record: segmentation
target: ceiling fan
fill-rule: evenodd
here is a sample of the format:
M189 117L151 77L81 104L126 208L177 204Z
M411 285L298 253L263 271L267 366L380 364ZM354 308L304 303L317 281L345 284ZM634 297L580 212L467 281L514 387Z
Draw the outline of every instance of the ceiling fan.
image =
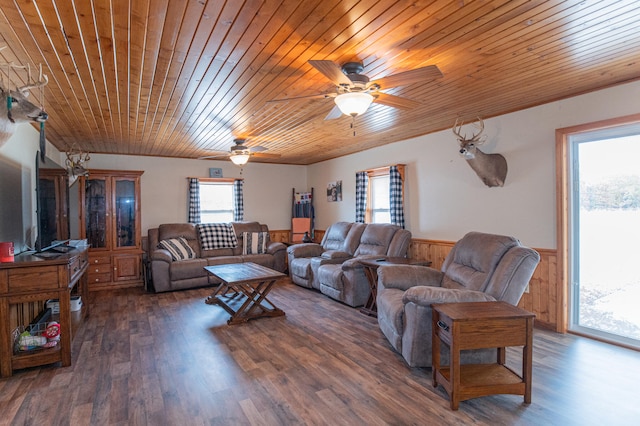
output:
M361 62L348 62L341 67L332 61L326 60L309 60L308 62L322 74L336 85L336 92L290 98L276 99L269 102L277 102L317 98L334 98L335 106L324 119L328 120L338 118L343 114L348 116L355 117L365 112L373 101L391 107L403 109L408 109L418 106L419 102L409 99L385 93L381 90L390 89L397 86L407 85L420 82L426 82L443 76L438 67L434 65L419 68L394 74L372 81L363 73L364 67Z
M197 159L211 159L228 157L234 164L241 166L245 165L251 156L255 156L269 158L279 158L280 154L272 154L264 153L268 148L261 146L256 146L248 147L245 145L246 139L236 138L233 145L228 152L222 151L212 155L200 157Z

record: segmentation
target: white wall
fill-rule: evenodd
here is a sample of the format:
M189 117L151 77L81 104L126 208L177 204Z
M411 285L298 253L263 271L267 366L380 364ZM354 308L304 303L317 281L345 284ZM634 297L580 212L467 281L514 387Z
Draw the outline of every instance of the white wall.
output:
M283 230L290 229L292 190L306 191L307 177L305 166L277 165L255 163L250 161L242 170L228 161L194 160L139 156L109 155L92 154L88 169L141 170L145 171L141 178L142 206L142 231L144 236L148 230L163 223L183 223L187 221L188 177L209 177L209 167L222 168L224 178L244 178L244 196L245 220L253 220L265 223L273 230Z
M455 241L470 229L515 235L525 244L538 248L555 248L555 129L632 114L640 112L640 82L635 82L485 120L485 128L488 138L484 146L485 152L500 152L507 158L509 169L505 185L501 188L487 188L458 154L455 136L447 130L305 167L250 163L244 168L245 190L245 219L267 223L271 229L290 229L291 190L304 191L315 188L316 229L325 229L334 221L354 219L355 172L369 168L400 163L407 163L406 206L406 222L414 237ZM240 177L240 169L226 161L190 160L135 156L92 154L89 168L101 169L145 170L142 179L142 232L163 223L186 221L187 176L207 177L209 167L221 167L225 177ZM31 174L39 135L30 125L24 125L0 150L0 159L18 162ZM327 202L324 196L328 182L342 180L343 202ZM24 180L26 193L33 193L33 182ZM33 204L25 205L25 214L33 216ZM56 154L54 147L48 146L49 156Z
M555 129L561 128L640 112L640 81L485 120L485 131L488 137L482 149L486 152L499 152L507 158L509 170L504 187L490 188L484 185L458 153L455 136L447 130L309 166L309 185L322 191L330 181L342 180L343 202L327 202L322 196L316 199L316 228L323 229L338 220L354 221L355 172L375 167L403 163L408 165L405 192L406 226L416 238L455 241L471 230L508 234L517 236L524 244L539 248L556 248L555 167Z

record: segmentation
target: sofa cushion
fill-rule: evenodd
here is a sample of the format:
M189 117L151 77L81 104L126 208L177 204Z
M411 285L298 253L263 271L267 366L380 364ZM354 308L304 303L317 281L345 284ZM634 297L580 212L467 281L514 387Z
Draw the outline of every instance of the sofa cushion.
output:
M398 226L389 224L368 224L360 238L360 242L354 256L373 255L386 255L390 243L395 233L400 229Z
M168 251L171 255L174 261L180 261L182 260L196 258L197 256L194 250L190 246L184 237L177 237L179 238L174 238L163 240L158 243L159 247Z
M210 223L206 224L199 224L198 229L203 250L210 250L220 248L229 248L236 247L238 243L233 227L229 224L225 223Z
M204 268L207 264L207 259L196 258L198 259L190 259L179 262L175 262L171 265L170 272L170 278L172 282L182 280L188 280L200 277L207 277L208 273Z
M267 246L269 242L269 232L243 232L242 237L243 244L243 248L242 255L255 254L263 254L267 252Z
M323 241L322 245L325 250L344 250L345 241L350 230L354 223L346 222L337 222L330 226L325 235Z

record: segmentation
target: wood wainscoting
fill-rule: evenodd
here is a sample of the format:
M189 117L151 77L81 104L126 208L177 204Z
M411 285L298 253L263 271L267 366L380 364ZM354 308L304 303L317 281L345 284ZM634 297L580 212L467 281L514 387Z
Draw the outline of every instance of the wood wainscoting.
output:
M533 275L528 290L523 296L518 306L536 314L535 326L558 332L564 331L561 322L563 317L562 313L565 308L563 304L562 287L557 270L557 251L553 249L536 249L542 258ZM433 268L440 269L444 260L456 242L448 241L417 239L413 238L409 250L409 257L418 260L431 260ZM271 239L275 241L288 242L290 230L276 230L270 232ZM315 229L315 242L321 241L325 231Z

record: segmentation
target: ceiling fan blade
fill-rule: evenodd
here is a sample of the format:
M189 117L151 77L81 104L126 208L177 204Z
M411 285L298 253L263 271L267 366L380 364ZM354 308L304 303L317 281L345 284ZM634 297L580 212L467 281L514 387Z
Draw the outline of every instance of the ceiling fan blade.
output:
M276 99L267 101L267 103L278 102L293 101L300 100L311 99L318 98L316 99L334 97L337 95L333 93L327 93L325 94L318 94L302 96L297 97L285 98Z
M309 60L308 63L318 70L321 73L331 81L338 86L343 85L352 86L352 81L345 75L340 67L332 61L326 60Z
M229 157L229 153L225 153L227 154L220 154L205 156L200 157L196 158L199 160L208 159L220 159L227 158Z
M409 99L401 97L380 92L378 92L373 96L375 97L374 102L388 106L397 108L402 109L409 109L414 108L420 105L421 103L414 100Z
M339 109L337 105L334 105L334 106L324 119L325 120L331 120L339 118L343 115L342 111Z
M280 154L268 153L259 152L255 152L251 154L253 156L263 158L280 158L281 156Z
M444 76L436 65L431 65L424 67L415 69L390 75L377 80L371 81L368 86L376 84L382 89L386 89L403 85L409 85L415 83L429 81Z
M269 149L263 146L252 146L254 147L249 147L249 150L254 153L261 152L268 150Z

